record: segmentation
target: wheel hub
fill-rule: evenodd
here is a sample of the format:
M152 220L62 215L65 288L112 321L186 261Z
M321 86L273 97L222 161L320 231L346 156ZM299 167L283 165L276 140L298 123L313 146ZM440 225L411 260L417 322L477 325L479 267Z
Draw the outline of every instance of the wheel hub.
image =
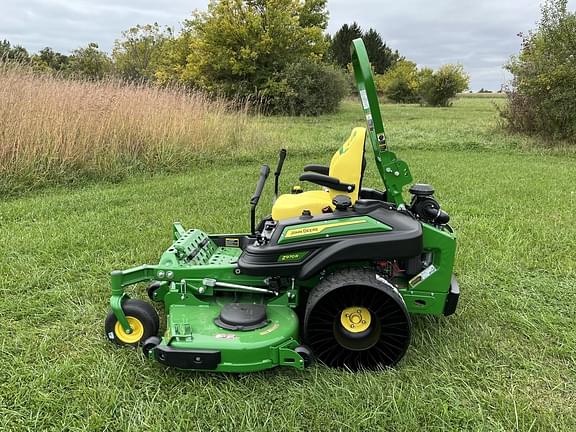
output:
M360 333L367 330L370 326L371 322L371 315L369 310L363 307L352 306L344 309L341 313L340 318L340 322L343 328L352 333Z
M130 333L126 332L118 321L116 322L115 327L115 333L119 340L124 343L129 344L133 344L138 342L143 337L144 333L144 327L141 321L136 318L131 316L127 316L126 318L132 330Z

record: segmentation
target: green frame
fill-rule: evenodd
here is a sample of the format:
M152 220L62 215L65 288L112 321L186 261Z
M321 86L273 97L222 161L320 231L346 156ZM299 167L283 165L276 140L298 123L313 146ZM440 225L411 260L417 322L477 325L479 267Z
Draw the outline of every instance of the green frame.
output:
M225 257L239 257L241 240L246 234L215 235L211 236L198 230L185 230L179 222L173 225L173 244L163 253L158 265L145 265L111 273L111 309L126 333L132 332L121 305L127 297L126 287L144 282L159 281L160 285L154 300L163 301L167 311L174 306L186 308L190 306L215 307L214 303L207 302L206 297L214 294L214 287L205 282L210 279L225 283L267 288L266 278L262 277L239 274L235 264ZM371 68L363 41L357 38L351 45L352 65L368 129L367 135L374 153L376 165L390 201L402 210L406 204L402 195L403 187L412 182L412 176L406 163L398 158L387 147L383 122ZM443 315L450 291L457 239L451 230L438 228L422 222L424 251L431 257L431 265L411 281L400 280L398 289L403 298L410 313ZM231 360L216 369L216 371L241 372L264 369L277 365L284 365L300 368L304 368L304 359L293 349L298 345L297 322L284 336L285 343L272 345L263 354L243 356L234 352L225 353ZM265 299L267 306L287 307L291 315L300 302L300 291L314 287L320 279L320 274L308 280L293 280L292 286L280 295ZM362 224L338 224L338 220L329 221L333 226L321 235L343 235L387 231L391 227L366 217L356 217L366 221ZM226 245L230 239L230 247L220 247L210 244L210 248L191 261L185 260L202 240L226 236ZM279 261L294 262L303 259L307 253L298 251L279 256ZM328 272L347 266L362 266L367 263L352 262L339 264L324 270ZM315 229L323 223L314 222L309 224L298 224L299 228ZM318 239L318 234L312 231L301 236L304 240ZM286 237L287 227L282 234L280 243L293 243L297 241ZM235 292L233 288L220 288L219 291ZM263 344L254 339L255 347ZM224 258L219 261L213 258L217 255ZM250 363L247 358L253 358L254 362Z

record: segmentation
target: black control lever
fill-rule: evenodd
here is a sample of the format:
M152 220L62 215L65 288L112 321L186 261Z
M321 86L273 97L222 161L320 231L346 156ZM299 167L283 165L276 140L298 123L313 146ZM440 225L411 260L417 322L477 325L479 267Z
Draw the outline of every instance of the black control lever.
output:
M274 174L275 178L274 189L274 193L276 199L278 197L279 189L279 179L287 153L286 149L281 149L279 153L279 157L278 162L275 173Z
M261 167L260 176L255 191L250 201L251 209L251 233L254 234L256 233L255 223L256 213L256 208L263 190L266 181L270 172L270 169L268 165L264 165Z

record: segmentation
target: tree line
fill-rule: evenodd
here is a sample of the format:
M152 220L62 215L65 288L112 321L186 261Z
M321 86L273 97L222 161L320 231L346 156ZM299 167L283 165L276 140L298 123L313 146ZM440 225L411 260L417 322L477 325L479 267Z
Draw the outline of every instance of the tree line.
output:
M110 56L94 42L65 55L47 47L32 55L23 48L5 41L0 44L0 57L29 62L35 70L92 80L113 76L129 81L148 82L163 85L175 84L230 98L255 100L269 113L314 115L335 111L340 101L353 89L350 71L350 42L362 36L371 60L379 91L393 102L415 102L446 106L454 95L468 87L468 78L460 66L448 65L435 72L428 69L417 70L416 66L387 45L379 33L373 28L363 30L357 23L345 24L333 35L327 34L328 14L326 0L220 0L209 3L207 10L194 12L191 18L184 21L180 32L156 23L136 26L125 31L115 43Z

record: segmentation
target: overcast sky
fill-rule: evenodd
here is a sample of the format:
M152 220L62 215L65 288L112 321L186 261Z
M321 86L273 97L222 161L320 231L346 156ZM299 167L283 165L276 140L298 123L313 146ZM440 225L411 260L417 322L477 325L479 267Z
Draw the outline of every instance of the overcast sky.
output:
M444 63L462 63L471 77L471 88L477 90L483 87L497 91L507 78L501 66L519 49L520 41L516 34L534 28L539 16L539 0L328 0L330 15L328 31L333 34L342 24L356 21L364 28L374 27L381 34L388 45L421 66L435 67ZM175 27L195 9L205 9L208 0L0 0L0 39L7 39L14 44L19 44L34 52L46 46L65 53L90 42L97 42L103 50L110 51L114 41L122 31L134 25L156 22ZM573 10L576 0L570 0L569 5Z

